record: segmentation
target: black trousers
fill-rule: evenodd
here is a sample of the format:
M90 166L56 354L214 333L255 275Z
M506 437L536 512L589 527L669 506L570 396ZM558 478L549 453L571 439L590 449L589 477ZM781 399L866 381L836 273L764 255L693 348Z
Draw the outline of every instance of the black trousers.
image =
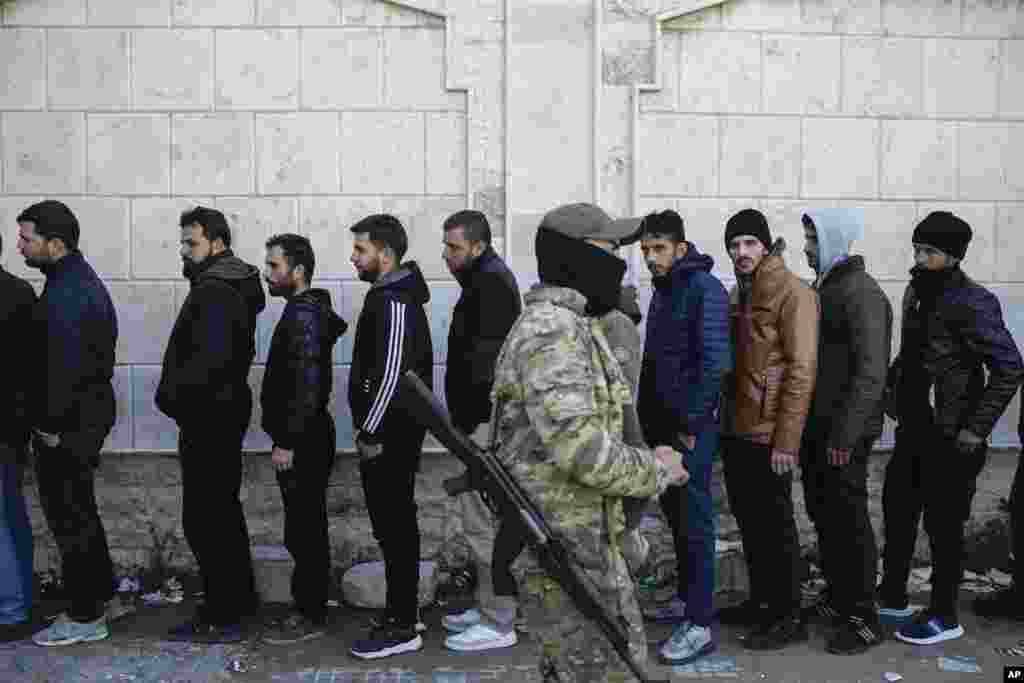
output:
M99 434L69 436L55 448L46 447L39 439L35 440L35 469L41 506L60 553L65 594L71 602L67 614L72 620L80 622L94 621L105 613L105 603L114 595L114 574L106 534L98 513L94 477L100 451L106 432Z
M816 528L823 569L827 582L832 606L843 615L850 615L867 609L873 618L878 550L868 511L867 470L872 441L863 441L857 444L847 465L840 467L829 464L826 443L806 439L801 453L802 475L807 513Z
M334 419L326 412L316 418L303 442L295 447L292 468L276 474L283 501L285 514L284 543L296 564L291 578L291 592L297 610L307 618L318 623L326 621L331 563L326 504L326 491L335 459L336 447Z
M1015 589L1024 590L1024 452L1021 453L1010 493L1010 510L1012 541L1014 553L1012 567Z
M884 556L884 577L879 590L880 598L885 604L900 607L908 602L907 585L921 517L929 537L933 568L931 580L932 587L930 608L941 616L956 622L958 591L963 572L964 538L963 525L968 520L973 499L977 487L976 480L987 459L987 444L983 444L971 456L958 453L953 440L938 434L930 422L897 427L894 453L887 467L883 493L883 508L885 535Z
M359 462L364 494L374 536L380 546L385 566L386 590L386 616L402 627L412 627L417 621L419 579L420 539L415 498L415 482L424 436L421 431L417 438L385 443L381 455Z
M503 518L500 523L494 544L492 564L492 573L493 591L496 596L518 597L518 588L516 580L512 572L512 565L525 548L528 536L522 525L513 519Z
M208 623L221 626L239 623L245 615L252 613L258 603L253 572L249 535L239 496L242 476L242 442L247 426L247 421L230 424L220 423L193 430L182 429L179 439L179 451L182 469L183 523L185 536L196 559L202 579L205 601L197 617Z
M770 447L735 438L723 439L723 466L729 506L737 521L741 535L751 586L750 598L758 602L767 603L773 614L780 617L798 613L800 608L802 571L799 540L795 523L792 496L792 474L778 475L771 470Z

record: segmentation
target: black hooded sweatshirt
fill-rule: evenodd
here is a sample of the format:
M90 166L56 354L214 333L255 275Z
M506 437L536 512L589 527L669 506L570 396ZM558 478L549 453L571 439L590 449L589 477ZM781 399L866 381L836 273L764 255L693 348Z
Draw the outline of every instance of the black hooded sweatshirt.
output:
M429 291L419 268L415 262L409 262L377 280L368 291L356 328L348 395L354 425L363 443L422 441L424 430L416 426L393 402L401 374L411 368L428 387L432 387L433 353L429 326L424 306L429 300Z
M330 293L322 289L309 289L288 301L272 337L260 398L262 413L262 426L277 447L291 451L304 440L304 436L313 433L314 419L325 413L332 390L332 352L336 341L347 329L347 324L333 310Z
M175 420L181 428L193 427L207 421L217 423L223 420L248 421L252 397L248 382L248 374L255 355L255 332L257 315L265 308L265 298L258 269L240 260L229 249L205 260L191 277L190 290L176 321L164 355L162 372L156 395L156 403L161 412Z

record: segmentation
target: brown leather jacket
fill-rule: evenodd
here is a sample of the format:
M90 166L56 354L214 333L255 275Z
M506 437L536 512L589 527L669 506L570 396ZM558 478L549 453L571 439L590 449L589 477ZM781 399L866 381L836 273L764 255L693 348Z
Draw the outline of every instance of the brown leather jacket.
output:
M755 271L745 302L741 302L738 285L730 293L730 313L734 372L726 378L723 426L726 434L770 446L774 449L795 455L799 452L801 440L813 393L817 369L819 310L818 297L814 290L788 270L782 257L786 242L780 238Z

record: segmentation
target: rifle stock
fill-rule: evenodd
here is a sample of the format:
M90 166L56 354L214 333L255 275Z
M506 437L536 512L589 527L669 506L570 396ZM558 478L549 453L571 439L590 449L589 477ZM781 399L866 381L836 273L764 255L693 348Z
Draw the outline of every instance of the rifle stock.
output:
M470 479L484 494L494 512L504 518L513 517L528 533L527 543L532 548L545 571L560 585L584 616L596 624L634 675L645 683L668 683L661 680L649 678L642 664L634 658L628 647L628 639L612 617L587 586L588 580L577 567L569 552L528 495L493 454L483 450L454 427L446 410L438 399L411 370L401 376L396 399L413 421L426 428L437 440L466 466Z

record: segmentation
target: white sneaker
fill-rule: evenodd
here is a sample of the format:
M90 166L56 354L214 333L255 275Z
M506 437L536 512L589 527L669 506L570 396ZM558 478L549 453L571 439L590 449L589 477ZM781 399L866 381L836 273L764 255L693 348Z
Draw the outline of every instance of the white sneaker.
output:
M442 625L448 630L453 632L460 633L475 626L481 622L481 613L475 608L471 608L459 613L444 616L442 619Z
M462 652L479 651L511 647L515 645L518 641L515 629L505 632L501 632L486 624L479 623L459 633L445 638L445 645L448 649Z

